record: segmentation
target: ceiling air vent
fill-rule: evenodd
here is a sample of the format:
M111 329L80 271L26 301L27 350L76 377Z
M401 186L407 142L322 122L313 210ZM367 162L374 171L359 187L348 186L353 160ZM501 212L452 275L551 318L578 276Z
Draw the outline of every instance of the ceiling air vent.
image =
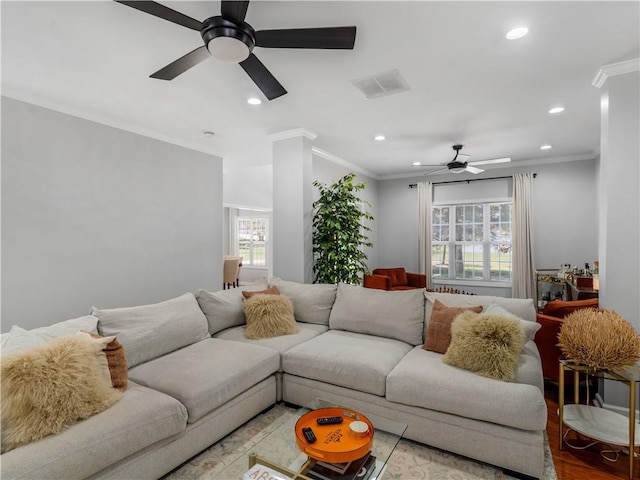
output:
M351 81L352 83L366 98L371 99L407 91L409 88L405 80L400 75L397 69Z

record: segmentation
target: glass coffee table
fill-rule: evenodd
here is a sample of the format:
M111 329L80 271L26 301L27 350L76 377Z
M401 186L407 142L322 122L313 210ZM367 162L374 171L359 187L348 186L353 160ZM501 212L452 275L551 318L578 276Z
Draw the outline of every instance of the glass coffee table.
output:
M335 407L350 408L350 407L316 399L309 405L301 408L291 415L287 415L277 426L257 443L222 471L217 473L213 478L221 480L242 479L244 474L253 466L257 464L265 466L277 471L295 480L314 480L304 474L315 465L315 461L302 452L296 443L295 434L295 425L299 418L310 411L320 408ZM398 422L362 411L358 411L370 420L374 427L373 445L371 449L371 455L376 457L375 468L367 480L379 480L384 472L388 461L407 428L406 424Z

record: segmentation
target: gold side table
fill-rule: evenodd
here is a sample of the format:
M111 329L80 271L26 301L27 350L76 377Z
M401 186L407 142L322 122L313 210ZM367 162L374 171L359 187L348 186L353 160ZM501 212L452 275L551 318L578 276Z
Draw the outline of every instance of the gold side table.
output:
M564 427L606 444L629 448L629 480L633 479L636 446L640 446L640 428L637 428L635 414L636 388L640 381L640 367L636 366L617 370L599 369L575 363L569 360L559 360L559 449L563 450L564 440ZM581 374L588 376L621 382L627 385L629 389L629 417L601 408L579 404L579 380ZM565 405L564 398L564 375L567 370L574 372L574 403Z

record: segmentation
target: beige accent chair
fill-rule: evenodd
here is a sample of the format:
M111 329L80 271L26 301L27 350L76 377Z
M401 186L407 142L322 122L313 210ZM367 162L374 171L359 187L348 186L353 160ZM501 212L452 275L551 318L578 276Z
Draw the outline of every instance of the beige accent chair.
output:
M236 288L239 284L239 271L242 264L242 257L232 256L223 256L223 289L232 288L230 287Z

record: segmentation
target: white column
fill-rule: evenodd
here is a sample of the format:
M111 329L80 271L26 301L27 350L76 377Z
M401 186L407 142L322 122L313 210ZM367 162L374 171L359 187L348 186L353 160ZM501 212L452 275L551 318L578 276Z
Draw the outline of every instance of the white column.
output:
M316 138L316 134L302 128L269 135L273 145L273 275L286 280L312 284L313 278L312 225L313 182L312 175L312 141Z
M599 223L600 307L615 311L631 323L640 332L640 133L640 86L639 59L603 66L592 84L602 89L601 104L601 146L598 199L599 203ZM625 412L628 404L628 389L624 384L608 381L604 385L604 392L600 392L605 407Z

